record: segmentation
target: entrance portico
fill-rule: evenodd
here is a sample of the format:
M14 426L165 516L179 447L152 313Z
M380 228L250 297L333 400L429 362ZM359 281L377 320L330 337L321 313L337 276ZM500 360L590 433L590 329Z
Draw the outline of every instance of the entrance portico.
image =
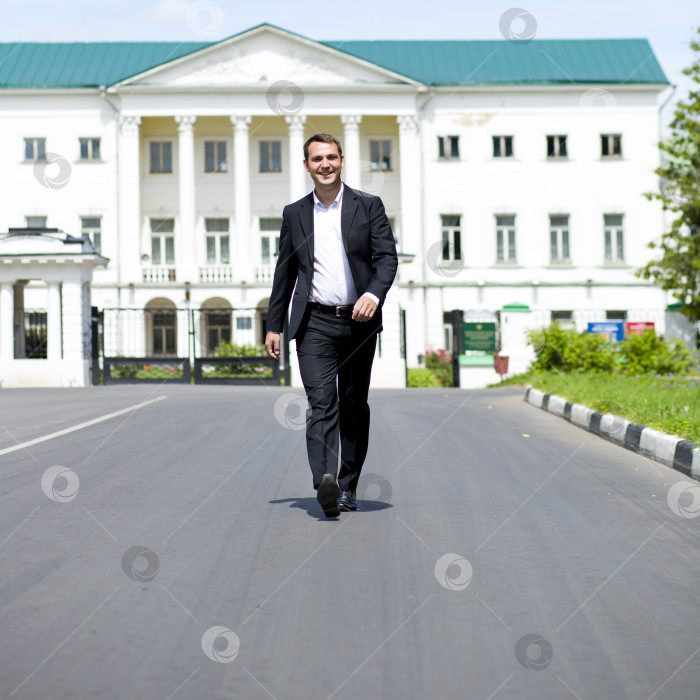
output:
M0 387L42 387L85 386L89 384L90 337L90 288L93 270L98 265L106 265L109 260L96 253L88 237L77 238L56 229L10 229L9 233L0 234ZM41 280L47 284L46 313L46 326L38 331L40 341L45 339L45 352L27 358L24 305L24 287L30 280Z

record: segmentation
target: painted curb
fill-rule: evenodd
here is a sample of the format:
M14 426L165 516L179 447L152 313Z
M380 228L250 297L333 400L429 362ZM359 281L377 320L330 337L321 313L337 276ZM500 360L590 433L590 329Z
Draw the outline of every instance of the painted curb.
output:
M700 481L700 445L653 429L649 427L632 423L623 417L611 414L602 414L581 404L573 404L562 397L542 392L527 385L524 394L524 400L529 404L558 416L601 437L681 472L687 476Z

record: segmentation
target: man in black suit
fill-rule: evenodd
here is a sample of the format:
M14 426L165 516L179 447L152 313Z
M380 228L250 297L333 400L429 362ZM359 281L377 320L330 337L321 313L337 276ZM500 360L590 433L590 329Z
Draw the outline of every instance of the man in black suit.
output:
M284 208L279 250L268 311L265 345L270 356L280 358L280 334L294 290L288 337L296 340L300 371L309 404L306 428L307 451L317 498L327 517L339 516L341 510L356 510L356 488L367 452L370 416L367 400L377 335L382 330L381 307L395 276L398 262L393 234L381 198L348 187L340 180L344 162L340 141L330 134L315 134L304 144L304 165L316 186L313 192ZM339 442L341 464L338 472Z

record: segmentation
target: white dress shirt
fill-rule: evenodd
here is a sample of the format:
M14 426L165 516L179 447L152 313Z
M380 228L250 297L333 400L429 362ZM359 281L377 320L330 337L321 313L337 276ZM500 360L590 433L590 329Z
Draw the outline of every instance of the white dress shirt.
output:
M333 203L329 207L322 203L313 190L314 212L314 254L312 282L309 299L324 305L354 305L358 298L341 233L341 215L344 190L344 183L341 187ZM366 293L375 303L379 303L378 297L370 293Z

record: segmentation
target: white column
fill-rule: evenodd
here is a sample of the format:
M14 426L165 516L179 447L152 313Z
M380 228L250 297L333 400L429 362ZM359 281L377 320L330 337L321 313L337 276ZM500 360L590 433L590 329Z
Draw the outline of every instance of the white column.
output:
M54 361L60 360L62 356L62 339L61 304L61 291L59 282L48 282L47 333L47 359Z
M13 303L14 297L13 282L3 282L0 286L0 360L10 360L14 359L14 312Z
M421 245L421 224L422 220L421 203L421 171L420 154L418 138L418 120L416 115L399 115L397 119L399 126L400 191L401 195L401 235L400 248L402 252L416 254L415 262L410 263L410 271L406 270L408 278L415 280L422 278L421 267L421 260L425 253Z
M198 282L198 275L195 228L196 224L195 195L195 178L194 133L195 116L188 115L174 117L178 125L179 195L179 235L175 237L177 269L181 271L182 279L178 273L178 281Z
M251 219L250 188L250 161L249 126L251 122L251 116L232 116L231 121L234 128L234 174L235 202L235 242L233 255L236 265L238 279L242 281L252 281L252 262L250 258L250 246L249 242Z
M307 187L306 173L303 164L304 127L307 117L300 115L284 117L289 127L290 192L290 201L294 202L303 197L308 192Z
M341 120L344 126L344 134L343 151L345 159L345 165L343 171L343 179L349 186L357 189L361 189L361 158L359 128L362 119L362 115L341 115Z
M62 326L63 360L85 360L84 353L83 338L85 318L83 312L82 282L80 279L70 280L64 280L62 284L61 302L62 308Z
M141 230L140 183L141 175L139 134L140 116L124 116L120 118L119 163L119 262L122 284L142 282L141 263Z

